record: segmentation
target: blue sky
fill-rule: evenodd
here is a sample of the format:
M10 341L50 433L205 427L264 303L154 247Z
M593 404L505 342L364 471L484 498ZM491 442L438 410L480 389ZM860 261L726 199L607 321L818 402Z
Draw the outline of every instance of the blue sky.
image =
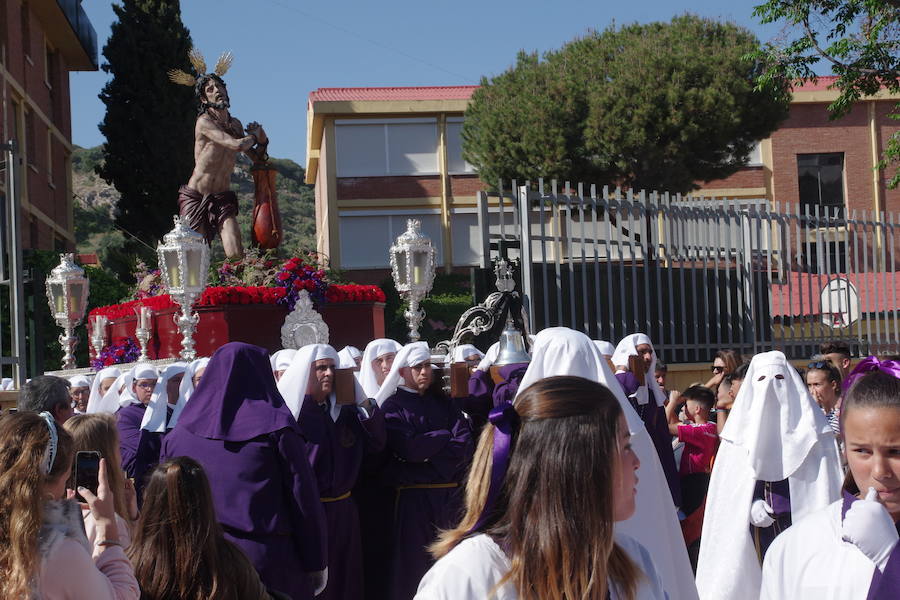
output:
M534 0L459 0L455 2L410 0L305 2L289 0L183 0L182 17L195 43L211 65L222 51L231 50L236 58L226 77L234 115L245 123L255 120L264 125L271 139L269 154L305 163L306 103L309 92L321 87L397 86L477 84L483 75L491 76L508 69L520 49L541 52L556 48L587 31L617 24L663 20L687 12L737 23L751 29L764 42L779 35L778 26L760 26L751 13L758 2L689 0L679 3L657 0L606 1L564 0L545 2ZM97 96L108 77L102 71L71 74L73 142L84 147L103 143L97 127L105 111ZM109 36L114 15L109 0L82 0L84 8L97 31L100 50Z

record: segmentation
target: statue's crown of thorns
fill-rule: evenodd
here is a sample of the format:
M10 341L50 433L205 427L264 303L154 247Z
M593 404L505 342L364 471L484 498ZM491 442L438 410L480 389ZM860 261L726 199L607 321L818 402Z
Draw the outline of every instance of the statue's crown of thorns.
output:
M188 57L197 75L195 76L179 69L172 69L167 72L169 79L174 83L187 86L195 86L198 80L206 74L206 62L201 52L193 47L189 50ZM213 73L219 77L223 77L232 64L233 56L231 52L226 51L219 57L214 68Z

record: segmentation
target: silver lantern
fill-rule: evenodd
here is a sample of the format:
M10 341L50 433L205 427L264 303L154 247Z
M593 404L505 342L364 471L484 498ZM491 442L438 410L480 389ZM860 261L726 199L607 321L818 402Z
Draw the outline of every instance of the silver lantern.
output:
M165 235L157 250L163 284L172 298L181 308L181 313L176 322L183 337L180 358L190 362L196 358L193 335L200 316L192 310L194 302L200 297L207 284L209 261L209 248L202 236L183 224L179 216L174 216L174 229Z
M74 254L70 253L60 254L61 262L51 272L46 281L46 291L51 312L56 322L65 332L58 338L64 352L62 369L75 369L74 347L77 340L73 333L74 328L79 324L85 315L89 291L89 283L82 268L74 263Z
M393 280L399 293L408 299L409 307L404 313L410 330L409 337L412 342L420 340L419 328L425 316L424 311L419 307L419 303L432 289L435 271L435 250L430 239L420 232L421 222L416 219L408 219L406 231L397 238L390 250L390 258Z

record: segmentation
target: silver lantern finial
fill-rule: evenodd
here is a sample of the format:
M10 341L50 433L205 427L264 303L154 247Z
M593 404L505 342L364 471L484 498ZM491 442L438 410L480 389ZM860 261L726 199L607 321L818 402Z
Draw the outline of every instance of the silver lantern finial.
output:
M157 249L163 284L172 298L181 307L181 316L176 320L183 338L180 356L182 360L190 361L196 358L193 335L200 316L192 310L194 303L206 287L209 267L209 248L202 236L185 225L178 216L174 216L174 229L166 234Z
M73 330L81 321L85 315L89 292L89 283L82 268L74 263L74 253L64 253L59 255L61 262L51 272L46 281L46 291L51 312L55 321L65 332L58 337L64 352L62 369L70 369L75 368L74 349L77 339L73 334Z
M404 313L410 329L409 338L414 342L421 338L418 329L424 319L425 314L418 304L431 291L435 273L435 250L430 239L420 232L421 222L416 219L408 219L406 231L398 237L390 249L390 259L393 279L398 292L409 299L409 307Z

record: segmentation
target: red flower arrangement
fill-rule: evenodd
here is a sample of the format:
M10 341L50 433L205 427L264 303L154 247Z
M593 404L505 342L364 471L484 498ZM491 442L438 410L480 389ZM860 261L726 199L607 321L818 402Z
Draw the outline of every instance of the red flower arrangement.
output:
M205 289L196 306L216 306L238 304L275 304L282 303L289 293L287 287L209 287ZM164 294L118 304L95 308L90 313L90 317L101 315L112 321L135 316L135 307L147 306L154 312L160 312L176 306L168 294ZM329 285L326 290L325 295L327 302L343 303L350 302L385 302L384 292L376 286L366 285ZM296 279L293 285L298 289L309 289L302 286L307 280ZM295 283L300 283L302 287L297 287Z

